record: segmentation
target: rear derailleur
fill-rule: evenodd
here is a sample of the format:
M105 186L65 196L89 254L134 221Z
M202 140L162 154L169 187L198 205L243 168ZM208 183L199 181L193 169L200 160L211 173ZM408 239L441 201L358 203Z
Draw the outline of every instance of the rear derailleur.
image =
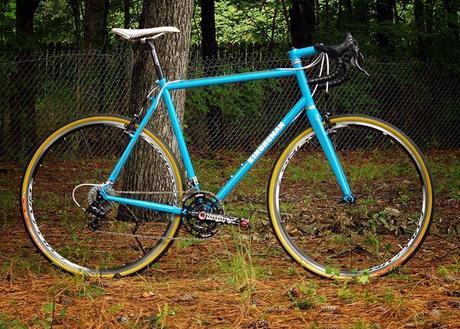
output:
M99 230L103 225L102 221L107 214L111 211L112 207L112 202L108 201L103 198L100 192L102 187L96 186L89 191L88 196L88 201L89 207L84 211L89 214L90 214L90 218L88 222L88 227L92 232Z

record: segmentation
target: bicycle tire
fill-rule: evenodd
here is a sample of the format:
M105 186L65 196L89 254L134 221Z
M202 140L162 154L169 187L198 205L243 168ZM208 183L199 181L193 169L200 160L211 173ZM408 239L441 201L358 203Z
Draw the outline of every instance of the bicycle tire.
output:
M137 226L140 215L146 218L143 224L145 232L162 231L154 245L144 248L143 243L148 240L148 236L132 234L130 238L138 241L137 249L142 249L140 256L129 262L117 258L123 256L105 254L109 260L95 266L82 265L62 253L63 247L75 259L77 252L66 246L52 245L58 241L76 240L70 229L66 237L59 240L54 231L65 232L63 222L67 219L63 216L54 216L53 212L70 215L74 225L82 215L75 210L76 204L66 203L70 198L72 191L66 190L62 191L62 197L46 188L46 184L52 187L53 182L76 185L78 177L85 177L85 173L97 172L98 178L107 177L118 158L109 152L115 148L119 153L125 148L119 144L124 135L129 140L125 127L130 120L117 116L103 115L83 118L72 122L55 131L38 147L27 166L21 185L21 205L24 222L30 237L37 248L47 259L60 268L71 273L88 276L109 277L117 277L135 273L163 256L171 245L180 228L180 216L171 215L163 224L161 214L147 213L138 213L132 208L117 209L117 214L112 210L112 218L102 224L114 229L113 243L109 246L122 253L129 248L117 237L129 237L116 230L131 229L135 217ZM170 150L161 139L145 128L141 134L136 147L152 152L151 158L159 163L164 162L159 168L165 169L165 180L162 184L171 190L157 194L168 195L149 198L167 198L174 206L182 200L182 179L175 159ZM65 141L70 149L74 149L72 158L56 152ZM101 134L88 133L96 128L116 134L120 139L106 138ZM51 223L56 226L44 233L43 228L52 216L58 219ZM93 164L89 161L79 161L75 155L80 153L92 158ZM106 233L96 232L97 237L86 241L103 242L98 238ZM101 153L101 159L94 156L94 149ZM47 208L46 203L52 201L57 203ZM120 262L111 268L110 262ZM81 140L75 138L80 131ZM83 230L84 222L82 221L79 229ZM52 153L56 154L56 164L54 161ZM61 175L59 182L54 177ZM85 255L81 260L88 261ZM88 140L96 145L89 145ZM111 164L106 166L104 160ZM68 165L64 170L58 169ZM88 230L87 235L94 233ZM71 175L66 174L70 169ZM72 161L76 163L72 168ZM41 174L43 178L36 178ZM95 164L98 170L91 165ZM105 244L111 241L106 239ZM82 195L87 195L83 190ZM109 248L107 244L102 246ZM95 250L93 255L97 255Z
M434 197L432 178L423 155L413 142L397 128L381 120L365 116L345 115L331 118L330 125L325 124L348 179L353 193L359 198L355 205L339 204L341 192L326 161L317 162L322 153L311 127L300 133L282 152L275 164L268 185L268 211L273 230L278 240L289 255L307 270L325 277L348 278L360 275L379 276L384 275L408 261L422 244L428 232L432 217ZM305 171L304 161L316 162L319 179ZM371 253L383 261L367 265ZM364 182L357 173L376 178ZM397 245L403 236L409 239L405 245ZM418 218L414 216L414 209L420 209ZM310 185L305 184L301 179L310 179ZM362 268L357 268L359 259L363 261ZM363 162L359 165L356 160L361 158ZM367 246L367 242L374 243L372 247ZM394 252L391 257L383 256ZM301 166L296 168L296 160ZM338 247L346 250L339 252ZM331 194L337 198L331 200ZM286 209L295 214L288 214ZM420 185L415 187L418 180Z

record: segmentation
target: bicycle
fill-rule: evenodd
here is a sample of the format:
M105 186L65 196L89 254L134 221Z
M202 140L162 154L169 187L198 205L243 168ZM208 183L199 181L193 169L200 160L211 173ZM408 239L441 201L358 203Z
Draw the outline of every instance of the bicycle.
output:
M40 251L57 266L71 273L93 276L118 277L134 273L159 259L175 240L182 224L193 237L205 239L213 236L223 224L249 227L248 219L227 216L221 203L290 125L305 114L311 126L293 139L281 153L274 166L268 184L267 202L270 221L277 239L288 254L305 269L326 277L345 278L361 275L377 276L386 274L407 261L421 245L428 231L432 216L433 200L432 179L423 156L415 144L399 129L379 119L358 115L345 115L323 118L315 105L310 87L329 88L345 81L350 65L364 71L363 56L355 39L349 33L341 44L335 46L317 45L288 51L292 67L187 80L169 81L164 77L153 40L167 33L179 33L173 26L139 30L113 29L114 33L127 40L141 42L148 46L158 78L158 93L154 96L149 92L151 104L131 119L110 115L99 115L76 120L55 131L36 150L25 171L21 189L22 212L29 235ZM273 130L216 194L201 190L170 93L175 90L282 77L296 78L302 96ZM185 191L179 166L171 150L157 135L145 128L161 101L165 103L185 171L187 187ZM305 68L327 63L327 75L307 79ZM302 58L318 56L310 66L303 66ZM329 72L329 59L335 63L335 71Z

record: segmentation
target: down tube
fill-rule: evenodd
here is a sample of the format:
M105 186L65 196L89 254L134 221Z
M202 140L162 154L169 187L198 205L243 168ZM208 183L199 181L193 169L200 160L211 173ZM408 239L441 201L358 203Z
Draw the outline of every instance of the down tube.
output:
M225 199L235 186L242 180L249 170L253 167L260 157L262 157L270 147L280 136L285 130L299 115L304 109L306 105L306 100L302 97L281 121L253 153L230 178L217 194L216 197L219 201Z

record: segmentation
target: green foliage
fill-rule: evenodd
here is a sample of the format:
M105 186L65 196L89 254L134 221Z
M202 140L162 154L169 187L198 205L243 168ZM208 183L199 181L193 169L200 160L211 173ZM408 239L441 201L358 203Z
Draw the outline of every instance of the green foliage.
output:
M458 56L460 56L460 48L450 46L459 41L454 35L459 32L452 29L458 24L455 17L446 12L446 2L434 1L432 8L425 6L422 18L424 29L420 31L415 23L413 3L396 3L397 19L383 22L376 22L375 2L367 0L353 0L350 14L337 0L331 1L321 0L315 3L315 12L317 20L314 32L314 42L335 43L342 39L345 31L352 31L366 54L371 56L399 58L415 57L443 62L450 62L458 67ZM235 43L266 46L274 44L287 45L290 39L289 24L289 12L291 1L261 0L250 1L220 0L215 2L216 35L219 46L224 48ZM65 0L41 1L34 18L36 49L50 42L75 45L75 22L69 2ZM0 25L2 29L1 44L15 44L14 28L15 24L15 1L5 1L0 7ZM123 0L112 0L110 4L107 23L107 28L124 26ZM200 22L201 18L200 1L195 1L191 40L192 44L199 44L201 40ZM130 27L134 28L138 27L142 6L142 0L133 0L130 9ZM377 44L376 37L378 33L384 34L389 41L389 49L384 50ZM80 17L80 33L82 38L85 7L82 1ZM115 37L109 33L111 45L119 45Z
M437 270L437 274L443 278L444 279L451 279L460 273L460 261L457 260L454 264L445 265L441 265Z
M379 328L379 327L364 320L360 319L359 320L355 320L349 327L351 329L370 329Z
M105 289L99 285L95 283L91 283L89 284L84 284L78 295L82 297L86 297L92 299L96 298L105 294Z
M369 283L370 277L369 273L367 271L363 272L363 273L356 277L356 281L364 285L365 284Z
M300 310L304 310L312 308L319 304L322 304L326 302L326 297L322 295L317 295L317 285L313 282L308 282L302 281L294 286L293 288L289 290L287 294L289 298L293 303L294 307Z
M246 131L250 132L257 128L261 120L266 120L265 116L268 114L264 110L264 100L270 99L270 95L280 90L280 85L278 81L273 80L271 81L262 81L250 82L238 85L220 85L207 88L202 88L192 89L188 91L186 101L187 114L184 119L186 127L193 127L194 123L201 121L206 113L212 109L218 113L221 113L223 122L232 122L242 118L252 117L253 126L248 125ZM232 67L223 72L220 74L232 73Z
M356 295L355 294L346 283L337 291L337 297L343 301L347 303L351 303L352 302L356 299Z
M215 2L216 24L216 32L218 44L247 43L269 44L272 39L272 35L275 42L285 42L288 40L287 27L284 16L281 14L283 4L279 1L274 0L258 1L245 1L224 0ZM195 25L192 30L192 43L201 43L201 36L199 26ZM194 20L201 21L201 12L199 4L195 5ZM273 25L273 19L276 11L275 21Z
M186 249L195 245L201 243L206 240L202 240L194 238L185 238L187 239L182 239L177 241L176 243L176 247L179 249Z
M44 43L60 41L70 42L74 42L74 29L72 13L68 0L54 0L52 1L41 1L34 18L35 26L35 37L39 42Z
M205 89L195 89L188 94L187 102L187 106L197 112L194 112L201 116L202 114L207 112L210 107L217 108L224 116L224 118L233 119L248 115L255 114L260 106L262 105L263 90L260 83L252 82L254 83L248 83L245 88L234 88L227 86L217 86Z
M167 328L167 324L168 318L175 315L176 311L175 310L170 308L168 304L167 303L162 306L161 308L158 304L158 312L155 317L151 319L151 323L154 328Z
M0 329L26 329L27 327L26 325L22 323L19 319L16 319L8 314L1 312L0 313Z
M339 269L338 269L334 267L329 265L329 266L326 267L326 274L330 274L334 276L338 276L340 273Z
M268 272L266 268L254 263L252 257L252 250L249 242L243 238L245 237L239 233L235 232L233 235L234 243L236 246L236 253L227 249L228 251L228 258L225 260L218 260L217 263L218 267L227 277L227 281L230 285L234 286L237 290L246 294L254 291L257 280L266 276Z

